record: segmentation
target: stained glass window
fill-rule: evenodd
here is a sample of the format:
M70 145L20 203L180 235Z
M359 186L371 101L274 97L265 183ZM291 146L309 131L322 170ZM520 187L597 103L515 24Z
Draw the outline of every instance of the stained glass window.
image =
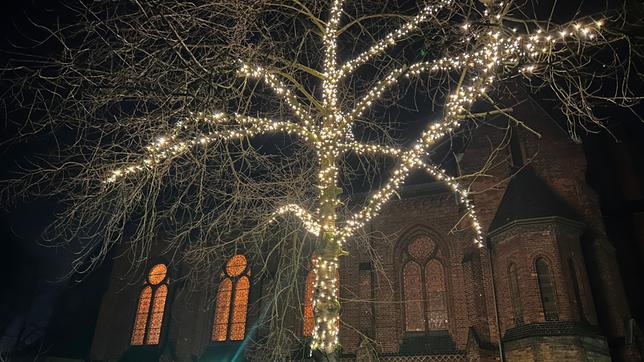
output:
M245 334L245 330L247 315L247 310L250 286L249 277L243 276L236 282L235 295L233 306L233 313L231 323L231 327L230 340L243 340Z
M228 326L230 310L230 304L232 293L232 282L228 277L221 282L217 295L216 302L215 320L213 330L212 339L216 341L225 341L227 337Z
M167 267L163 264L158 264L154 266L153 266L150 271L148 275L148 282L152 285L157 285L161 283L165 278L167 273Z
M159 343L163 321L164 313L168 290L167 283L167 267L163 264L158 264L151 267L146 279L145 285L139 296L136 315L131 338L131 345L155 345Z
M514 316L515 326L519 326L523 324L523 312L520 294L519 284L517 270L515 264L511 264L508 270L510 286L511 298Z
M245 256L241 255L235 255L227 262L226 267L226 272L230 277L234 277L238 276L246 269L247 263Z
M558 320L558 314L556 297L555 293L555 289L550 272L548 264L544 258L538 258L535 263L539 288L544 316L545 321L554 321Z
M314 291L315 277L315 272L312 270L308 272L305 282L304 300L303 317L303 336L311 336L312 334L314 323L313 298Z
M168 290L166 285L162 285L157 288L154 296L154 300L152 308L152 313L150 317L150 323L148 331L147 340L147 344L158 344L159 342L162 323L166 299Z
M442 264L437 259L432 259L426 264L425 271L425 278L427 298L427 318L429 330L446 330L448 326L448 316L446 295L445 276Z
M443 266L437 258L441 255L435 243L428 237L422 236L414 239L407 245L402 276L403 296L405 316L405 330L412 332L431 330L447 330L449 322L445 273Z
M144 341L145 334L150 305L151 304L152 290L150 286L145 286L141 292L139 299L131 341L131 345L142 345Z
M422 284L421 268L415 261L409 261L404 268L403 275L404 289L405 307L406 331L421 331L425 330L425 323L423 303L424 303Z
M430 256L433 251L434 247L434 242L429 238L425 236L421 236L414 239L408 246L408 252L411 257L417 261L421 261L426 259Z
M247 319L248 305L250 290L250 270L245 256L238 254L229 259L226 264L225 271L223 278L220 283L216 299L215 314L211 339L214 341L224 341L228 340L237 341L244 339Z
M311 260L310 268L306 278L304 286L303 309L303 323L302 336L311 336L315 325L313 301L314 300L316 276L315 271L317 260L316 256L313 256ZM339 292L340 282L339 271L336 270L336 288ZM337 320L337 324L339 327L339 320Z

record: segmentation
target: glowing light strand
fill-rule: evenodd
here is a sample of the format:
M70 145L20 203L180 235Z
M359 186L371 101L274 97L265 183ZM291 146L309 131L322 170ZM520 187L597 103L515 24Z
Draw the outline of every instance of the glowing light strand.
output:
M314 125L313 119L307 110L302 106L293 93L285 84L278 79L276 75L272 73L260 66L251 66L243 63L239 70L240 75L259 79L263 79L276 94L284 99L296 116L304 122L304 125L307 130L311 130Z
M323 105L335 108L337 104L337 91L336 84L339 78L336 71L337 65L337 29L341 18L342 10L343 0L334 0L331 7L329 19L323 37L323 42L325 51L323 91Z
M473 202L470 200L468 191L460 186L458 182L452 177L447 174L446 172L435 165L430 163L424 163L419 161L428 173L434 177L439 181L445 184L458 194L458 200L466 209L467 215L471 222L471 226L475 233L475 244L479 247L483 247L484 244L482 228L477 215Z
M428 4L415 16L408 22L402 25L401 27L385 36L382 40L374 44L366 51L359 55L355 58L343 64L339 70L339 78L351 73L354 69L367 62L374 57L383 53L387 49L393 46L401 39L418 29L419 25L432 16L436 14L442 9L450 5L453 2L449 0L443 0L436 4Z
M231 118L238 126L232 129L216 130L201 132L195 135L190 134L182 137L182 132L186 132L198 130L198 126L202 124L213 126L222 126L228 119L224 114L218 113L211 115L206 115L199 113L188 119L193 122L179 121L168 135L159 136L145 148L146 152L144 157L138 161L119 168L113 169L104 180L105 183L113 183L127 176L132 176L143 171L152 169L163 161L180 155L197 146L205 146L217 140L226 141L251 137L260 134L276 132L283 132L287 134L295 134L311 142L311 134L299 125L285 121L274 121L267 118L259 118L234 114Z
M302 223L307 231L311 233L316 236L319 236L321 231L321 225L316 221L317 215L313 215L298 205L294 204L288 204L277 209L274 213L274 217L269 221L272 222L276 221L277 216L279 216L287 214L291 214L297 217Z

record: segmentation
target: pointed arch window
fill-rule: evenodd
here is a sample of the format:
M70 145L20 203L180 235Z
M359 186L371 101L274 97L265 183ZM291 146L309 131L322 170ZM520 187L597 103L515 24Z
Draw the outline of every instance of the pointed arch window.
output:
M569 270L573 284L573 290L575 299L575 303L577 307L578 316L580 320L585 320L585 316L582 299L581 293L581 289L579 284L577 274L577 269L573 257L569 257L568 262Z
M511 301L513 312L515 326L523 325L523 309L521 301L519 285L518 276L516 265L513 263L509 265L508 271L510 290Z
M449 324L448 301L444 266L439 259L440 251L429 237L421 236L409 243L405 251L405 262L402 273L403 281L403 293L405 320L405 330L410 332L419 331L447 330Z
M314 307L313 303L315 292L315 287L316 277L315 268L317 261L317 259L314 255L311 260L310 268L307 274L304 285L303 306L303 321L302 334L304 337L308 337L312 335L315 324L314 315ZM339 291L340 283L339 272L336 270L336 287ZM339 326L339 319L338 324Z
M542 256L535 261L535 267L537 274L538 284L545 321L554 321L558 320L558 312L556 296L555 287L552 281L552 278L548 263Z
M313 331L314 323L314 317L313 302L315 282L316 275L313 267L307 274L305 282L304 298L303 315L303 336L311 336Z
M155 264L149 271L143 288L140 293L138 301L136 314L130 344L134 346L141 345L155 345L159 344L168 290L167 266L164 264Z
M243 340L245 336L249 296L250 292L250 279L251 273L245 255L237 254L229 259L225 267L216 297L215 314L211 338L214 341L238 341Z

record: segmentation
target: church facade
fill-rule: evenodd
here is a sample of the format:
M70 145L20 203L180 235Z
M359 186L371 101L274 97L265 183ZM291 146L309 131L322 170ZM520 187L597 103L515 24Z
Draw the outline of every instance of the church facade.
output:
M514 126L511 131L492 122L479 128L458 157L458 174L467 175L480 170L483 163L491 165L484 173L466 179L487 237L484 249L472 244L472 234L458 227L464 213L451 191L434 182L405 187L399 200L391 201L377 218L367 225L371 248L356 248L340 259L341 326L340 330L341 360L352 361L641 361L640 349L633 334L637 332L626 301L613 246L605 231L596 195L586 182L586 163L582 146L575 144L537 105L526 105L524 111L541 119L528 130ZM131 265L126 256L115 260L111 283L103 301L90 356L95 361L141 360L212 361L239 360L262 360L261 356L245 353L246 339L261 337L261 331L251 328L260 313L254 302L261 299L261 288L251 273L254 262L237 253L221 268L214 304L206 308L186 293L178 293L173 282L173 269L161 258L151 261L139 284L132 285L121 278ZM304 342L310 336L312 323L311 294L314 275L303 273L301 286L305 300L293 322L298 336ZM289 358L305 361L310 356L305 349ZM490 144L506 146L491 150Z

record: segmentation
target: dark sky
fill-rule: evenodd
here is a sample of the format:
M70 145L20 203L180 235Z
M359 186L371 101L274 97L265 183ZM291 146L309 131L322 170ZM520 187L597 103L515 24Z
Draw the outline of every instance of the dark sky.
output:
M38 341L30 347L19 346L23 354L30 355L37 349L43 349L54 355L73 357L84 357L88 352L101 294L105 287L109 266L108 264L79 284L77 276L67 279L62 278L69 272L73 256L68 249L44 247L41 234L53 217L58 206L55 200L38 199L11 205L4 205L0 212L0 272L3 277L0 289L0 350L19 336L27 344ZM19 53L50 54L58 50L49 43L33 48L34 40L42 38L46 35L33 24L52 26L57 22L66 23L73 19L60 1L33 0L29 1L8 1L3 4L0 14L0 61L3 67ZM39 142L26 144L20 139L9 147L3 146L0 150L0 178L12 177L12 170L16 170L17 165L24 165L27 157L43 150L46 144ZM0 138L3 142L15 136L15 130L7 121L5 112L0 114L2 131ZM0 78L0 83L3 93L7 85L6 80ZM10 116L14 121L23 115L19 112Z
M20 335L30 341L39 339L53 355L72 357L86 356L92 337L94 324L101 296L106 284L110 269L108 263L80 284L76 279L59 281L69 270L72 256L67 249L46 248L40 245L40 234L52 218L57 206L56 200L33 200L0 210L0 272L3 277L0 286L0 335L4 338ZM613 121L620 142L616 142L605 134L589 138L589 169L592 174L591 184L601 193L602 205L610 229L625 241L618 251L631 303L639 317L640 325L644 316L644 298L638 285L643 277L643 244L629 244L628 240L636 240L636 225L624 224L624 217L644 212L642 196L636 200L625 200L619 190L621 183L613 176L620 173L614 164L614 157L628 157L626 168L631 170L625 177L631 178L641 185L644 175L644 126L626 112L619 112ZM48 44L36 48L16 49L32 44L31 39L41 38L44 33L35 27L32 22L48 26L73 21L73 17L59 0L42 0L20 1L5 1L0 15L0 61L3 66L16 50L46 54L58 50ZM3 147L0 151L0 178L11 177L9 172L39 148L19 143L9 148ZM0 115L2 131L1 141L12 137L12 127L7 125L4 115ZM600 7L606 3L598 1L586 1ZM7 84L0 78L0 88ZM570 13L575 10L567 6Z

